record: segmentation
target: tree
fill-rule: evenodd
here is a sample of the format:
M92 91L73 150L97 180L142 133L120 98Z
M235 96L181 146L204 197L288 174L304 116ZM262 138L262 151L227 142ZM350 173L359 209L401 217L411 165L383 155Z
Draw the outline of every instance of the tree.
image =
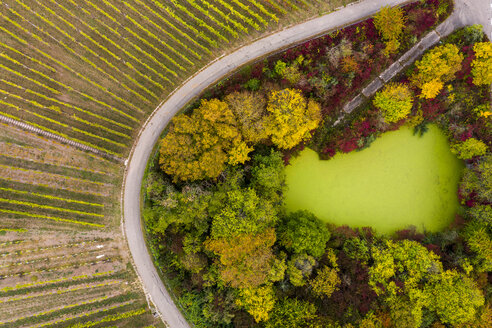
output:
M209 208L209 212L212 217L211 232L212 239L229 238L242 234L257 234L272 226L276 219L276 212L270 202L262 200L258 197L254 189L243 189L236 187L237 188L221 190L215 193L213 203Z
M463 234L470 249L477 254L473 262L475 269L479 272L485 272L492 271L492 205L476 205L468 210L468 214L472 220L467 225L463 232Z
M410 89L404 84L390 83L381 91L377 93L373 101L373 103L377 108L381 110L384 120L388 123L393 123L405 118L410 114L413 104L413 98Z
M477 288L475 284L470 278L463 274L455 271L448 270L428 284L425 289L430 297L429 308L436 312L442 322L452 325L466 323L474 319L478 308L484 305L485 300L481 291Z
M338 289L338 285L340 285L341 281L338 275L339 271L337 260L337 256L332 248L328 248L324 256L324 258L328 265L324 265L319 271L318 269L317 275L310 283L310 284L315 295L329 298L334 291Z
M368 328L382 328L384 327L381 319L375 315L371 312L369 312L361 321L359 325L359 327Z
M492 84L492 42L477 42L473 47L475 54L475 58L472 63L473 84L477 85L488 85Z
M263 232L258 234L241 234L230 238L208 239L204 244L206 249L218 256L216 263L219 269L219 273L222 280L225 284L235 288L255 288L267 282L273 265L275 264L275 259L271 248L275 242L276 238L275 233L273 229L268 229Z
M385 41L386 47L385 51L388 55L396 52L399 48L400 44L398 40L402 33L405 26L405 19L403 11L400 7L396 7L392 8L388 6L384 6L386 7L382 7L379 13L375 15L374 20L374 24L376 28L379 32Z
M338 268L331 268L327 266L323 266L323 268L318 271L318 275L310 283L313 291L316 295L325 297L329 298L332 294L337 288L341 281L338 275Z
M295 254L306 253L316 258L322 257L326 247L326 244L330 237L330 234L324 222L320 220L313 214L307 211L297 211L286 216L284 225L279 230L279 243L285 247L286 249Z
M400 328L417 328L421 327L422 321L423 307L428 305L428 300L427 295L420 290L416 289L411 289L408 293L401 295L391 297L385 300L390 310L390 316L393 322Z
M288 261L287 266L287 274L292 285L299 287L305 285L307 277L308 279L312 273L313 269L317 262L313 257L308 255L304 253L305 254L296 254Z
M147 225L154 233L165 234L167 228L171 225L185 229L193 228L202 233L208 229L208 206L213 195L198 185L189 185L184 187L181 192L176 191L171 185L165 185L162 179L163 184L163 189L160 196L152 199L154 200L153 206L145 208L143 215ZM151 185L151 192L155 192L155 181Z
M253 157L253 161L251 173L251 185L263 199L267 199L275 203L280 203L282 194L285 187L285 181L286 177L284 164L280 153L272 150L269 155L256 155Z
M274 291L271 285L255 288L247 288L239 290L239 296L236 300L236 304L244 309L253 316L256 322L265 321L269 319L269 315L274 307L276 300Z
M465 197L470 197L475 194L478 201L485 203L492 203L492 154L489 154L482 157L478 163L471 168L465 168L463 176L460 185L460 192Z
M321 120L320 106L313 100L306 101L300 91L293 89L284 89L279 91L272 91L268 99L267 110L269 113L267 124L268 129L274 144L283 149L289 149L297 145L297 144L310 138L310 131L316 128Z
M282 328L286 327L293 328L300 328L311 327L313 322L317 319L316 311L316 307L312 304L308 302L296 299L285 298L278 302L273 310L270 314L270 318L265 324L265 328Z
M464 142L460 142L452 146L451 149L452 152L457 155L457 157L464 160L471 159L476 156L481 156L486 154L488 148L486 144L480 140L473 138L467 138Z
M229 107L234 114L238 123L238 127L245 142L249 144L254 144L268 137L268 131L265 126L266 106L266 100L260 93L244 92L232 92L223 99L229 106Z
M243 141L234 115L226 103L216 99L202 100L201 104L190 116L182 114L173 118L169 132L161 141L160 148L160 164L162 169L173 177L174 181L198 180L206 178L216 178L225 168L225 163L229 160L234 163L248 159L247 154L251 149L242 145Z
M441 90L445 82L452 80L457 72L461 69L461 64L463 60L463 56L456 45L452 44L445 44L434 48L426 53L421 60L416 62L417 71L412 74L411 79L412 83L422 90L422 98L429 99L436 97Z
M417 242L408 240L399 241L395 242L387 240L384 247L373 246L372 250L374 265L369 269L370 279L369 283L380 296L385 290L387 295L395 295L402 289L397 287L392 278L397 278L404 282L404 288L409 289L419 287L424 279L428 279L432 275L439 274L442 270L442 265L438 256Z

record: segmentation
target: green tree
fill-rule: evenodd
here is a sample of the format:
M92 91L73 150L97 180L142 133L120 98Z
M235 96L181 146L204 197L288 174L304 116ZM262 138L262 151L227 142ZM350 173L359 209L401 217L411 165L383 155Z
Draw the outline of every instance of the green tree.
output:
M330 237L330 234L325 223L320 220L313 214L307 211L297 211L286 216L285 222L279 230L279 243L292 253L300 254L301 253L306 253L316 258L321 257L325 251L326 244Z
M472 63L472 67L473 83L476 85L488 85L492 84L492 42L479 42L475 43L473 48L475 53L475 58Z
M390 310L390 316L393 323L402 328L417 328L421 327L424 306L428 304L428 296L420 290L416 289L412 289L405 294L391 297L385 300Z
M456 154L458 158L465 160L470 159L476 156L481 156L486 154L488 148L486 144L480 140L473 138L468 138L464 142L460 142L456 144L451 147L451 151Z
M382 7L379 13L375 15L374 20L374 24L380 34L385 42L386 46L385 52L389 55L396 52L400 45L399 39L402 33L405 26L405 19L403 11L400 7L396 7L392 8L388 6L384 6L386 7Z
M413 97L409 88L404 84L390 83L385 86L383 90L378 92L373 100L373 104L382 112L385 122L390 123L396 122L407 117L410 113L413 105Z
M314 293L319 296L321 296L329 298L332 294L332 293L338 289L338 285L342 282L341 281L338 275L338 268L331 268L327 266L323 266L321 270L318 271L317 277L312 280L310 284Z
M438 257L435 253L431 252L419 243L414 241L406 240L396 242L389 240L382 246L373 246L372 251L374 264L370 267L369 272L370 278L369 283L378 294L384 293L380 286L384 287L389 295L395 295L402 290L396 286L392 278L395 277L403 281L407 289L419 287L424 279L428 279L432 275L439 274L442 270L442 265Z
M268 131L274 144L283 149L289 149L310 138L310 132L316 128L321 120L320 106L315 101L311 100L307 101L303 96L299 90L291 89L284 89L279 91L272 91L268 99L267 110L269 113L267 124Z
M160 164L162 169L176 181L198 180L206 178L216 178L225 168L226 163L230 161L234 163L248 159L247 154L251 149L243 145L242 137L234 114L226 103L216 99L202 100L201 105L190 115L181 114L173 118L169 132L160 142ZM237 153L242 150L242 154Z
M262 232L268 227L272 226L276 219L276 212L271 203L260 199L257 195L254 189L242 189L237 187L232 189L227 189L216 192L209 211L212 218L211 231L211 236L213 239L228 238L241 234L256 234Z
M430 297L429 308L436 312L442 322L453 325L461 324L471 321L475 318L478 308L484 305L484 297L482 293L471 279L463 274L455 271L448 270L428 284L426 291Z
M273 310L270 314L270 318L265 324L265 328L282 328L286 327L293 328L303 328L312 327L317 318L316 307L312 304L308 302L296 299L285 298L278 302Z
M475 269L479 272L487 272L492 271L492 205L476 205L468 210L468 214L472 220L467 225L463 232L466 242L471 250L476 253L476 257L473 262Z
M422 90L422 97L428 99L436 97L441 90L445 83L453 79L455 75L461 68L461 64L463 60L463 56L456 45L452 44L446 44L436 47L426 53L421 60L416 62L417 71L412 74L411 79L412 83Z
M478 200L484 203L492 203L492 154L489 154L482 157L478 163L471 168L465 168L464 172L463 177L460 184L460 191L465 197L469 197L474 191L477 195Z
M304 253L302 254L296 254L288 261L287 266L287 274L292 285L299 287L306 285L306 279L310 277L314 268L317 262L313 257Z
M251 174L251 185L263 199L269 200L275 203L280 203L282 199L282 195L285 188L285 181L286 177L285 172L285 167L280 153L272 150L269 155L254 155L253 160Z
M159 197L151 199L156 200L151 207L144 208L143 216L145 221L150 230L158 234L165 234L167 228L171 225L184 230L192 228L203 233L208 229L208 209L209 203L212 198L212 193L205 190L199 185L188 185L183 188L181 192L177 191L170 185L163 185L163 191ZM151 184L152 192L155 192L155 181Z

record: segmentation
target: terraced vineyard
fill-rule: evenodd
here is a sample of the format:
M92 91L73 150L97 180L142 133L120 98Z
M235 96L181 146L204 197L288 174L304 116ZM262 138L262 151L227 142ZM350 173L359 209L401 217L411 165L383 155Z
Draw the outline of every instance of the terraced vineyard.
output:
M126 157L141 126L150 113L182 82L213 59L253 39L304 19L341 6L353 0L160 0L156 1L144 0L7 0L0 2L0 115L120 158ZM123 169L121 163L84 152L0 123L0 327L163 327L163 323L152 314L130 263L129 255L120 228L120 188Z
M223 52L261 34L281 27L280 18L287 24L318 12L332 9L352 1L344 0L324 1L287 0L229 0L161 0L157 1L139 0L118 1L100 0L68 1L46 0L9 0L0 2L0 114L113 155L125 157L140 126L152 110L181 82Z
M157 326L159 321L152 316L132 270L128 270L129 260L118 231L118 188L120 172L119 166L108 161L7 126L1 125L0 143L0 327L72 327L78 322L85 323L75 327L90 327L116 323L120 326L132 327Z

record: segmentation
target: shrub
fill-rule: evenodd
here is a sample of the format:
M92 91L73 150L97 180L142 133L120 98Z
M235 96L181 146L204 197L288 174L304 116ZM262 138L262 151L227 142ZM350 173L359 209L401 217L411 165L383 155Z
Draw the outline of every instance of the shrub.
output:
M407 85L392 83L385 86L383 90L377 93L372 103L379 109L380 109L384 118L385 122L390 123L396 122L407 117L410 113L413 105L413 97Z
M250 90L251 91L255 91L259 90L261 86L261 82L260 80L256 78L252 78L245 83L244 87Z
M457 155L458 158L465 160L470 159L476 156L480 156L484 155L487 151L487 145L480 140L474 138L470 138L462 142L458 143L452 146L451 149L452 152Z
M473 48L476 56L472 63L473 84L477 85L488 85L492 84L492 42L481 42L475 44Z

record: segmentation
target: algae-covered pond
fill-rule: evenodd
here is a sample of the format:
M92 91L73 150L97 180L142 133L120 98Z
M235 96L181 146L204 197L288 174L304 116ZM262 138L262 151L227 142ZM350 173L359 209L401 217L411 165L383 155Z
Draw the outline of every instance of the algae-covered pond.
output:
M413 225L419 230L437 231L447 226L453 219L458 207L457 190L464 164L452 154L446 136L435 126L429 126L429 130L422 137L414 136L411 128L405 128L384 134L363 151L337 155L328 161L321 161L313 150L306 149L286 167L288 189L285 200L288 212L303 209L310 210L322 220L340 225L344 224L356 227L370 226L380 233L389 233Z

